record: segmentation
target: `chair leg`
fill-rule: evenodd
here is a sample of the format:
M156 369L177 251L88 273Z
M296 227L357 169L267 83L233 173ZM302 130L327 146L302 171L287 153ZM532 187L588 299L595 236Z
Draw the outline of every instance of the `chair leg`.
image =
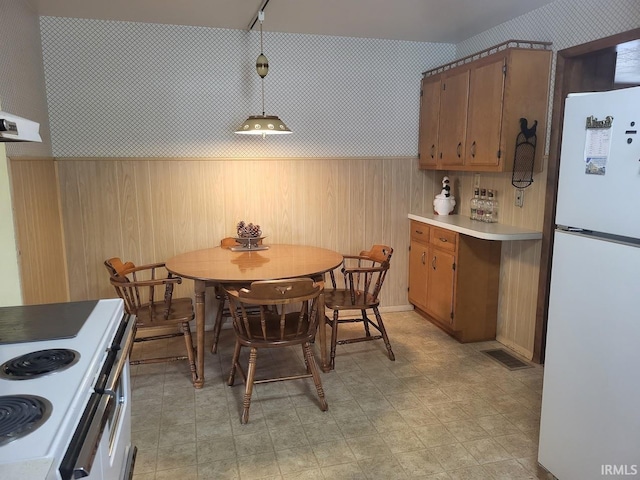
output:
M310 374L312 373L310 367L309 362L306 355L305 344L302 344L303 357L305 364L307 373Z
M190 369L193 382L196 382L197 378L195 360L194 349L193 345L191 332L189 322L182 323L182 329L187 351L187 357L189 364Z
M222 326L224 318L223 317L223 311L226 300L224 297L220 299L213 330L213 340L211 348L211 353L217 353L217 347Z
M241 423L244 424L248 423L250 405L252 393L256 370L257 353L257 349L254 347L252 347L250 352L249 359L248 371L247 375L245 391L243 402L243 410L241 418Z
M328 407L323 389L319 372L316 361L309 343L308 342L303 344L303 349L305 356L306 363L309 369L314 381L320 403L320 407L322 411L326 411Z
M361 313L365 331L366 335L366 337L370 337L371 335L369 325L370 320L368 318L366 312L366 310L361 310Z
M227 383L229 386L233 386L235 379L235 374L239 359L241 347L241 344L236 340L232 361L232 365L228 379Z
M379 328L381 332L383 339L387 349L389 359L392 361L395 361L395 357L392 351L391 345L385 328L383 323L382 318L377 307L374 307L373 310L378 323Z
M338 320L339 314L338 310L334 310L333 315L332 327L331 340L330 363L330 368L335 370L335 360L337 340L338 326Z

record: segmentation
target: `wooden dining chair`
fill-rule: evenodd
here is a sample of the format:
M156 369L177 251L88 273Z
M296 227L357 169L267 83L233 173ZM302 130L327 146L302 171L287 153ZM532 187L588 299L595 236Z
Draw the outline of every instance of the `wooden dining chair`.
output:
M340 271L342 284L338 286L335 271L329 272L333 289L325 289L325 306L333 311L332 318L326 317L326 321L332 328L331 339L330 362L331 368L335 368L336 345L383 339L389 359L394 361L395 359L382 317L379 312L379 295L390 266L390 261L393 251L391 247L384 245L374 245L369 251L361 251L359 255L344 255ZM364 327L364 337L338 339L338 328L340 323L362 322ZM359 317L353 318L340 318L341 313L359 311ZM375 321L367 315L367 310L372 310L375 317ZM375 335L371 335L371 326L379 332Z
M323 288L322 284L316 283L309 277L284 280L255 281L248 288L224 287L229 302L236 339L228 385L234 385L236 371L240 372L245 382L245 392L242 406L241 423L247 423L254 384L308 378L313 378L322 411L326 411L328 407L322 386L318 367L310 344L314 338L317 327L317 317L318 299ZM256 380L257 355L259 350L289 347L296 345L301 345L307 373ZM239 359L242 347L250 348L248 367L246 374L240 363ZM259 314L249 314L249 308L258 308Z
M226 319L232 316L231 315L225 296L223 288L219 285L214 286L215 297L218 303L218 307L213 329L213 339L211 347L211 352L216 354L220 335L222 327ZM220 248L228 248L240 245L234 237L225 237L220 242ZM262 238L256 243L258 244L262 244Z
M131 315L135 315L137 332L135 342L144 342L180 336L184 337L186 348L186 355L178 355L138 359L130 361L131 365L183 360L188 360L193 382L196 380L195 358L189 321L195 319L192 298L173 298L173 287L181 283L182 279L166 271L165 263L159 263L137 266L131 262L122 262L120 258L115 257L106 260L104 264L110 275L110 282L118 295L124 302L125 311Z

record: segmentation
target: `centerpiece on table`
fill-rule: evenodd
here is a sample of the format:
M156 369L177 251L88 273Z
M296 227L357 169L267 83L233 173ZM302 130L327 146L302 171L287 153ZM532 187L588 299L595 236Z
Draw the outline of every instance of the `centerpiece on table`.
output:
M245 249L261 249L259 247L265 237L262 236L262 231L259 225L251 223L247 223L243 220L237 223L237 235L234 239Z

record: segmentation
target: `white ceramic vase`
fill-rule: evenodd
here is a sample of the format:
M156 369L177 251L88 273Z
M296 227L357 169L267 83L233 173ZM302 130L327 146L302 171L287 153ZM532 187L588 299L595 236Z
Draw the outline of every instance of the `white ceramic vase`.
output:
M453 210L456 204L455 197L453 196L446 197L442 194L438 194L433 202L434 207L434 211L439 215L446 215L450 214Z

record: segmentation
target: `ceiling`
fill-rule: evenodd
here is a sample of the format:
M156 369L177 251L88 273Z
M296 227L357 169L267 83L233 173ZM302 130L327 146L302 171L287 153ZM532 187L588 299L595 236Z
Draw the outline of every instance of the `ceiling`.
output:
M263 30L268 31L335 36L343 36L443 43L458 43L493 27L552 2L554 0L267 0ZM235 29L247 29L264 0L29 0L39 15L199 26Z

